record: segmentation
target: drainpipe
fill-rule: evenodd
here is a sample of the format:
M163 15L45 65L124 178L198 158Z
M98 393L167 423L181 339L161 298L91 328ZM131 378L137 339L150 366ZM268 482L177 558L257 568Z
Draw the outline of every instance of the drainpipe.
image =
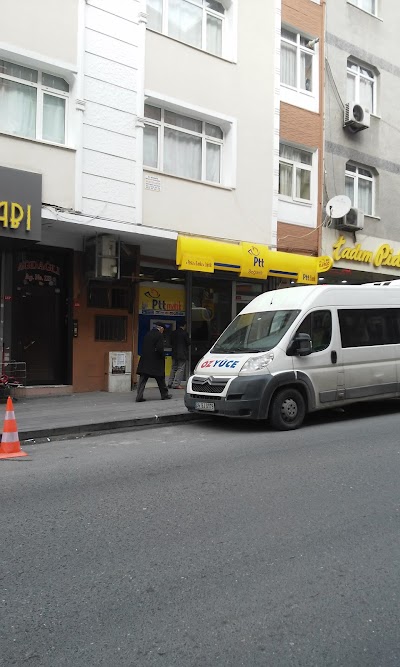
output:
M145 0L141 0L140 5L140 10L138 16L138 22L139 26L138 35L137 81L136 124L136 181L135 185L136 199L136 224L143 224L143 150L145 87L145 53L146 33L147 17Z
M317 240L318 246L318 255L323 254L322 244L323 240L323 231L322 224L325 217L324 204L325 166L325 141L326 129L325 125L326 121L325 110L325 82L326 72L325 61L326 15L327 9L326 4L326 0L321 0L322 22L322 26L320 38L320 112L321 116L320 125L320 138L321 154L319 162L319 186L320 204L319 208L320 220L317 219L318 225L318 236Z
M79 0L78 11L78 30L77 41L78 45L77 60L77 68L75 105L77 112L75 144L76 148L75 165L75 211L82 212L82 190L83 168L83 124L85 107L84 90L85 58L85 41L86 19L86 6L87 0Z

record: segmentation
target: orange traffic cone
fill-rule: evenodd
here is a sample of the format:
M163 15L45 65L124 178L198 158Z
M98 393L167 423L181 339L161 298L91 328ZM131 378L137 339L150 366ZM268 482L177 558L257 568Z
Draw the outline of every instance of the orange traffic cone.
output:
M27 456L27 453L21 450L19 438L12 400L9 396L7 402L2 437L0 447L0 459L12 458L24 456Z

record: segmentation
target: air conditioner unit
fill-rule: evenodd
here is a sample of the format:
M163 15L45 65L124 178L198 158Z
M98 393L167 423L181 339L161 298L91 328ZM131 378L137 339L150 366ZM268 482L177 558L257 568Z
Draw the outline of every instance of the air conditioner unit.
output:
M362 230L364 226L364 213L356 208L350 208L349 212L341 218L332 218L332 227L344 231L355 231Z
M120 244L118 238L107 234L102 234L86 240L86 273L89 278L104 279L118 279L120 270Z
M344 111L344 127L348 128L353 132L358 132L365 129L370 127L370 111L366 108L359 104L353 101L346 103Z

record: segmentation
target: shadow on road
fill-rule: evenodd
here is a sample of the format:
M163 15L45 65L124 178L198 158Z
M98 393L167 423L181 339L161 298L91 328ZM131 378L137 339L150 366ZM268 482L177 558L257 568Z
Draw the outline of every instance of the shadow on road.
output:
M397 398L392 400L353 404L344 408L340 408L327 410L323 410L307 415L302 428L353 420L359 420L371 417L380 417L399 413L400 407L400 402ZM210 418L205 419L203 424L205 428L210 427L220 429L226 431L258 433L256 432L274 431L266 421L251 421L243 419L234 419L222 417Z

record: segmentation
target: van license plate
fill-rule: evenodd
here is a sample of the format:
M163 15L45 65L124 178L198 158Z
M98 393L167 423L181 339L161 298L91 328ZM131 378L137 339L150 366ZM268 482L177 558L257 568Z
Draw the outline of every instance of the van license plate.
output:
M209 411L215 411L215 404L211 402L196 402L195 404L195 408L196 410Z

